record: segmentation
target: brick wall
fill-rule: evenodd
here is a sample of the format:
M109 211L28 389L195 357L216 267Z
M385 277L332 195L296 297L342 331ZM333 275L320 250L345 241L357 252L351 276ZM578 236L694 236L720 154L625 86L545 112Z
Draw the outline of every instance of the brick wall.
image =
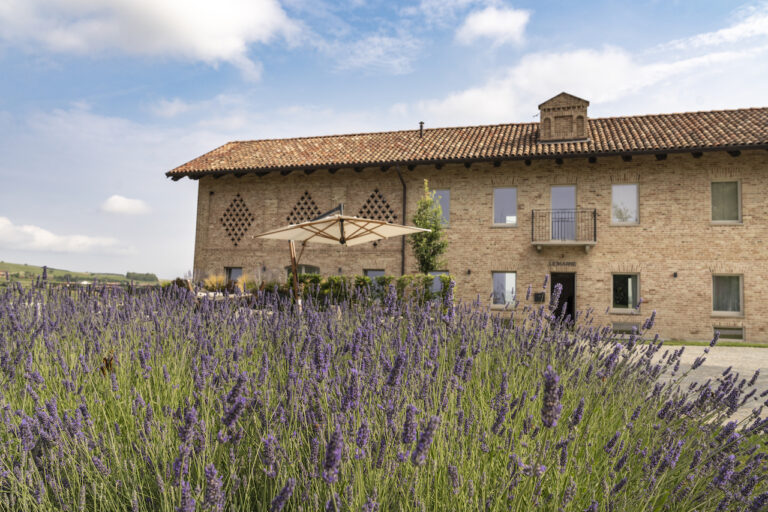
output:
M407 187L407 222L415 210L425 177L433 189L450 189L447 268L456 277L458 297L467 300L479 298L488 304L492 271L515 271L519 296L523 299L528 286L539 292L546 274L561 271L576 273L576 309L593 308L597 322L634 323L657 310L657 329L664 338L710 339L715 326L742 326L748 341L768 341L768 320L762 312L768 304L762 289L768 278L768 213L764 207L768 181L768 151L744 151L736 158L722 151L693 158L691 154L670 154L666 160L658 160L652 155L635 157L628 163L617 157L598 158L594 164L583 158L564 159L561 165L552 160L502 162L499 168L490 163L470 165L418 166L412 170L400 168ZM344 168L333 174L324 169L308 175L298 171L285 176L275 173L260 178L253 175L200 179L195 257L196 278L223 273L226 266L243 267L245 273L256 279L284 279L289 257L287 242L252 239L254 234L286 224L286 218L300 197L308 191L320 211L327 211L343 201L346 214L355 215L374 190L378 188L402 222L402 186L395 169L368 168L360 172ZM554 185L576 185L577 208L597 208L597 244L587 253L583 247L543 247L539 252L531 243L531 209L550 209L550 187ZM306 245L300 263L318 266L323 274L361 274L365 268L381 268L397 276L401 267L401 238L353 248ZM742 186L742 225L715 225L711 223L710 183L720 179L739 180ZM743 274L743 316L719 317L712 315L712 273ZM639 225L611 226L611 186L615 183L637 183L639 188ZM639 314L620 314L606 310L612 303L612 273L638 273L642 303ZM253 215L253 222L236 248L219 220L238 192ZM493 188L517 186L517 227L493 226ZM410 248L406 245L406 272L414 272L416 267Z

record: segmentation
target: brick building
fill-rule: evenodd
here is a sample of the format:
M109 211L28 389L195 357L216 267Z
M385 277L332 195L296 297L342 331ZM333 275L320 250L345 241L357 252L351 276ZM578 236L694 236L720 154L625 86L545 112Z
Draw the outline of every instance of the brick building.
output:
M626 330L656 309L658 330L665 338L710 339L716 328L727 338L768 342L768 297L762 291L768 279L768 108L588 119L588 102L563 92L540 105L540 122L228 143L167 173L174 181L186 177L199 181L194 269L198 279L210 274L249 275L256 279L285 279L288 250L284 242L253 239L253 235L281 225L309 220L343 202L347 214L409 223L426 178L442 199L449 243L445 267L456 279L459 298L479 298L501 308L516 293L523 300L530 285L538 293L547 274L551 276L543 301L548 299L553 284L562 283L569 309L593 308L598 321ZM410 249L401 238L351 248L307 245L300 260L305 269L327 274L408 274L417 268Z

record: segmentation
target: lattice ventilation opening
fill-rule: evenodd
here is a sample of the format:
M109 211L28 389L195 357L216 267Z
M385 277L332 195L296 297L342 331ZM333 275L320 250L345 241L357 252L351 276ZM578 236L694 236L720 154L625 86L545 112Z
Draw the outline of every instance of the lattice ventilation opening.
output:
M305 191L285 220L290 224L296 224L312 220L322 214L321 211L312 198L309 192Z
M358 217L365 218L393 223L397 220L397 215L394 210L390 205L384 195L376 188L360 209L358 213Z
M244 237L255 218L248 208L242 197L238 192L229 205L220 219L221 224L224 228L227 235L236 247Z

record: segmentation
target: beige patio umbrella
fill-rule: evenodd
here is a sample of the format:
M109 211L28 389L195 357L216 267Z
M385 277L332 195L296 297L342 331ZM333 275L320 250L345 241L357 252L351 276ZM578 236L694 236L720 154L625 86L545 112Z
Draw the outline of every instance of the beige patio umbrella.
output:
M342 244L348 246L352 246L394 237L416 233L431 231L428 229L394 224L383 221L343 215L342 205L312 221L289 225L256 235L255 238L275 239L289 241L293 279L294 294L298 298L297 273L297 262L295 246L295 242L310 243L318 243L330 245ZM329 215L335 211L342 212Z

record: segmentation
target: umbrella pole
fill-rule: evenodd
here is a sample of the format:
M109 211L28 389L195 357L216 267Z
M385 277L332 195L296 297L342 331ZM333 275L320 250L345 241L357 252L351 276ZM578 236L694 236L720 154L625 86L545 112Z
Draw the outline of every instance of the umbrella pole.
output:
M292 281L295 301L299 299L298 290L297 266L295 245L292 239L289 243L291 260L292 272Z

